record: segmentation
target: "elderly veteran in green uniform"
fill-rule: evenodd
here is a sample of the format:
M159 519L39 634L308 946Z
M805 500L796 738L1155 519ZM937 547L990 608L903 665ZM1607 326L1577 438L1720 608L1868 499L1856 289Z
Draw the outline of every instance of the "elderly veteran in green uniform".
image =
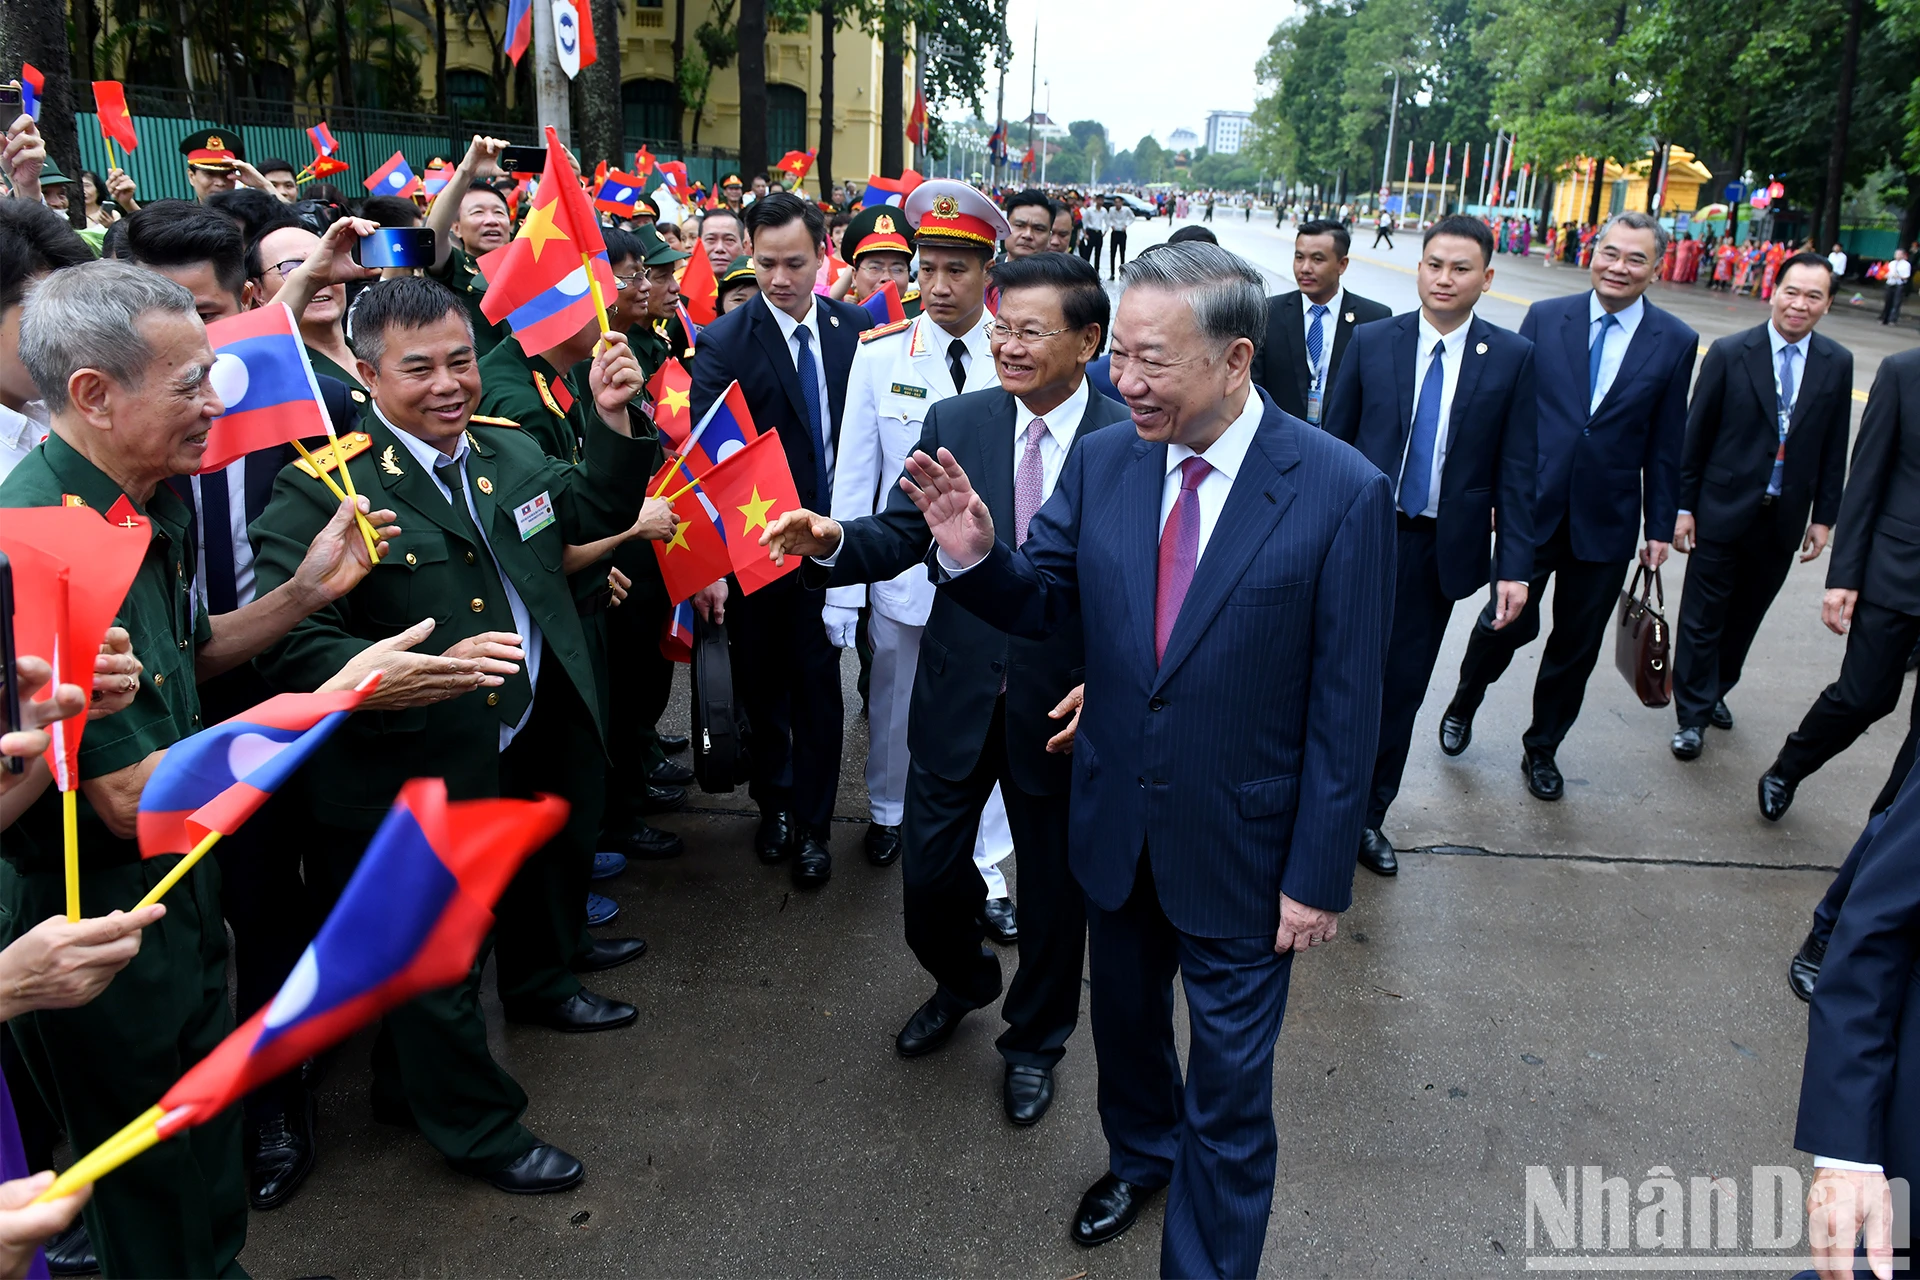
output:
M332 783L316 796L316 820L335 855L342 885L404 780L427 769L445 778L452 799L557 793L572 804L568 825L518 872L496 909L499 990L509 1018L567 1030L598 1030L633 1022L634 1007L590 993L571 972L553 973L549 957L570 952L580 932L602 789L604 727L590 651L563 569L568 547L622 534L634 525L655 451L653 438L635 439L627 405L640 389L637 366L623 343L597 354L587 384L595 408L578 465L550 457L519 427L469 422L481 396L481 375L467 314L452 291L424 277L398 277L370 286L355 304L353 342L373 410L360 422L369 442L345 463L358 491L399 512L402 529L385 560L355 590L301 623L257 664L282 689L307 689L348 655L426 619L437 623L450 655L479 660L505 683L430 706L348 720L308 766ZM418 998L388 1015L374 1049L375 1118L416 1126L455 1168L513 1193L565 1191L585 1176L579 1160L537 1139L520 1122L527 1095L489 1055L479 989L480 958L464 982ZM302 462L282 472L269 508L255 523L258 581L267 588L289 577L299 548L332 507L327 490ZM589 968L622 961L614 944L594 943Z
M209 378L214 359L191 292L133 264L103 260L49 274L29 295L20 326L19 352L52 416L52 435L0 484L0 507L84 505L113 520L147 519L152 541L118 614L144 668L132 704L89 725L79 756L81 903L90 912L131 907L177 863L175 855L142 860L135 838L139 794L168 747L202 728L197 683L248 661L308 614L351 590L369 571L367 553L348 504L328 500L279 581L244 608L211 618L196 605L190 513L164 481L198 471L211 421L225 409ZM22 1014L9 1024L36 1084L80 1153L91 1149L157 1099L234 1028L226 993L227 940L220 916L218 863L207 858L172 890L131 965L98 999L83 1008ZM84 1214L107 1276L237 1276L248 1214L237 1108L147 1153L100 1183ZM48 787L0 838L0 947L65 907L59 796ZM356 682L381 655L344 654L313 683ZM371 519L386 526L393 513L376 509Z
M502 150L509 145L505 140L477 135L428 211L424 224L435 232L437 258L426 274L454 290L474 327L477 351L483 356L512 332L503 320L496 324L488 319L479 307L488 285L477 269L478 258L507 244L514 236L513 219L505 194L486 180L501 174L497 161Z
M643 258L648 281L648 326L637 326L629 332L629 340L649 378L671 355L690 370L697 349L681 325L676 305L681 299L676 272L679 263L691 257L691 253L673 248L651 225L634 231L644 249Z

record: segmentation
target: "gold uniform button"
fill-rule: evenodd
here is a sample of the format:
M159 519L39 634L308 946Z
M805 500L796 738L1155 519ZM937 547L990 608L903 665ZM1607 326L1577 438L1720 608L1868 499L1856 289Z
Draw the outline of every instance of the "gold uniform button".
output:
M183 639L178 642L178 648L184 652L188 647L188 641Z
M488 706L497 706L499 701L499 696L498 692L489 692L487 699Z
M482 598L473 598L470 603L470 608L474 613L478 613L482 612L485 606Z
M405 555L405 562L410 566L417 565L417 557L415 553L409 552Z
M476 563L476 558L475 553L470 550L464 553L464 562L470 565Z
M163 685L166 678L164 674L156 674L153 678L156 687Z

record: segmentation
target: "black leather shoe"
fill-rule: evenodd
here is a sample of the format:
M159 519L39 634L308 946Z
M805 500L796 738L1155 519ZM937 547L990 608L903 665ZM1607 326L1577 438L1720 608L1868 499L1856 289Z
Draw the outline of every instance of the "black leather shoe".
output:
M809 834L802 839L791 864L791 879L795 887L801 889L818 889L830 881L832 866L831 855L825 843Z
M1026 1127L1037 1123L1049 1109L1054 1095L1054 1081L1051 1069L1008 1063L1005 1068L1003 1080L1003 1104L1008 1120L1016 1126Z
M1810 1002L1819 974L1828 942L1811 931L1790 962L1788 975L1790 990L1802 1001Z
M1694 726L1683 726L1674 733L1670 743L1671 752L1676 758L1684 761L1698 758L1703 751L1704 735L1702 728Z
M663 752L668 755L675 755L686 751L690 745L690 737L686 735L674 734L656 734L657 740Z
M1473 710L1463 708L1457 703L1452 703L1447 708L1439 724L1439 743L1444 755L1456 758L1467 749L1472 740Z
M1110 1172L1104 1175L1083 1194L1070 1230L1071 1237L1075 1243L1088 1247L1101 1245L1123 1234L1135 1223L1144 1205L1160 1190L1129 1183Z
M865 835L864 846L867 860L876 867L890 866L899 859L902 849L900 825L885 825L871 822Z
M1373 828L1363 829L1358 852L1358 863L1381 876L1388 877L1396 876L1398 871L1397 853L1391 843L1380 830Z
M641 938L622 938L618 939L597 939L592 942L587 955L572 966L576 973L597 972L617 967L643 956L647 950L647 943Z
M622 836L599 841L607 850L622 854L630 860L656 861L679 857L685 852L684 840L676 833L654 828L641 823Z
M934 996L917 1009L896 1037L896 1050L902 1058L914 1058L934 1052L945 1045L952 1037L960 1022L970 1011L937 990Z
M47 1242L44 1247L49 1273L53 1275L73 1276L97 1274L101 1269L83 1219L76 1218L72 1226Z
M1710 723L1712 727L1724 731L1730 731L1734 725L1734 718L1724 699L1718 699L1710 712Z
M649 783L664 786L676 786L683 787L694 780L694 771L688 765L676 761L664 759L647 772L646 778Z
M1759 779L1757 791L1759 808L1763 817L1772 822L1780 821L1791 805L1797 789L1797 782L1789 781L1771 769Z
M1016 945L1019 936L1016 907L1011 897L988 898L984 903L981 919L990 937L1000 945Z
M1522 766L1528 789L1533 796L1544 801L1559 801L1564 793L1564 781L1552 754L1526 748Z
M567 1191L579 1185L584 1180L584 1167L575 1157L552 1145L542 1143L532 1148L503 1169L475 1175L499 1190L514 1194L536 1195Z
M755 836L754 849L761 862L770 864L782 861L795 851L797 843L792 815L783 811L769 811L762 814Z
M633 1005L608 998L583 988L571 997L543 1008L508 1008L505 1013L509 1021L547 1027L556 1031L582 1033L615 1029L632 1024L637 1018L637 1010Z
M303 1087L289 1090L293 1096L287 1105L264 1116L256 1123L250 1115L245 1126L245 1159L250 1207L263 1212L279 1207L290 1199L312 1171L316 1159L313 1129L316 1108L313 1095Z
M641 804L643 814L657 814L670 812L683 808L687 801L687 794L684 787L676 785L664 785L650 782L646 785Z

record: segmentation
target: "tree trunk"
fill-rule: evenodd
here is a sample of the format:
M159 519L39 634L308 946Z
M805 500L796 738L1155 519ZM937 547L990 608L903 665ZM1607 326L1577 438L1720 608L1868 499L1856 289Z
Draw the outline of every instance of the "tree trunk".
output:
M444 116L450 114L450 105L446 87L447 65L446 7L445 0L435 0L434 13L435 103L437 111Z
M817 175L821 199L831 199L833 165L835 86L835 35L838 24L836 0L821 0L819 12L821 23L821 60L819 98L819 130L814 170Z
M1849 0L1839 71L1835 119L1828 161L1823 209L1815 219L1814 232L1816 246L1823 248L1838 240L1845 181L1850 121L1858 63L1863 0Z
M93 0L75 0L72 7L80 56L77 69L81 78L91 81L102 78L95 73L95 48L99 33L99 11Z
M890 3L883 21L881 73L881 104L879 173L885 177L899 177L904 167L904 118L905 106L903 98L904 42L902 15Z
M681 70L685 54L686 24L686 9L691 0L673 0L675 10L674 33L671 45L672 77L675 89L675 98L678 108L674 114L673 137L676 142L686 136L681 116L689 105L681 96Z
M598 160L605 158L612 168L624 168L624 113L621 95L621 56L619 36L620 3L616 0L591 0L591 15L597 46L597 61L581 70L574 83L573 100L580 131L576 139L582 168L589 173Z
M763 176L768 170L766 60L767 14L766 0L741 0L736 28L738 44L737 64L740 102L740 175L749 182L755 176Z
M0 6L0 67L17 68L24 62L31 62L44 74L45 82L40 130L49 156L64 173L77 176L80 170L70 56L63 0L8 0ZM84 226L84 204L76 184L69 202L68 219L75 228Z
M346 0L331 0L335 26L333 103L337 106L347 106L352 98L352 60L349 25Z

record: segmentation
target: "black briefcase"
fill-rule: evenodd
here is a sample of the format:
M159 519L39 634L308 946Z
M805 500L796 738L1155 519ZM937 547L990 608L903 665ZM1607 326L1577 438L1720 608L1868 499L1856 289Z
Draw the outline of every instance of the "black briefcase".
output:
M729 793L750 778L747 718L736 696L726 627L695 616L692 652L692 751L695 780L703 791L712 794Z

